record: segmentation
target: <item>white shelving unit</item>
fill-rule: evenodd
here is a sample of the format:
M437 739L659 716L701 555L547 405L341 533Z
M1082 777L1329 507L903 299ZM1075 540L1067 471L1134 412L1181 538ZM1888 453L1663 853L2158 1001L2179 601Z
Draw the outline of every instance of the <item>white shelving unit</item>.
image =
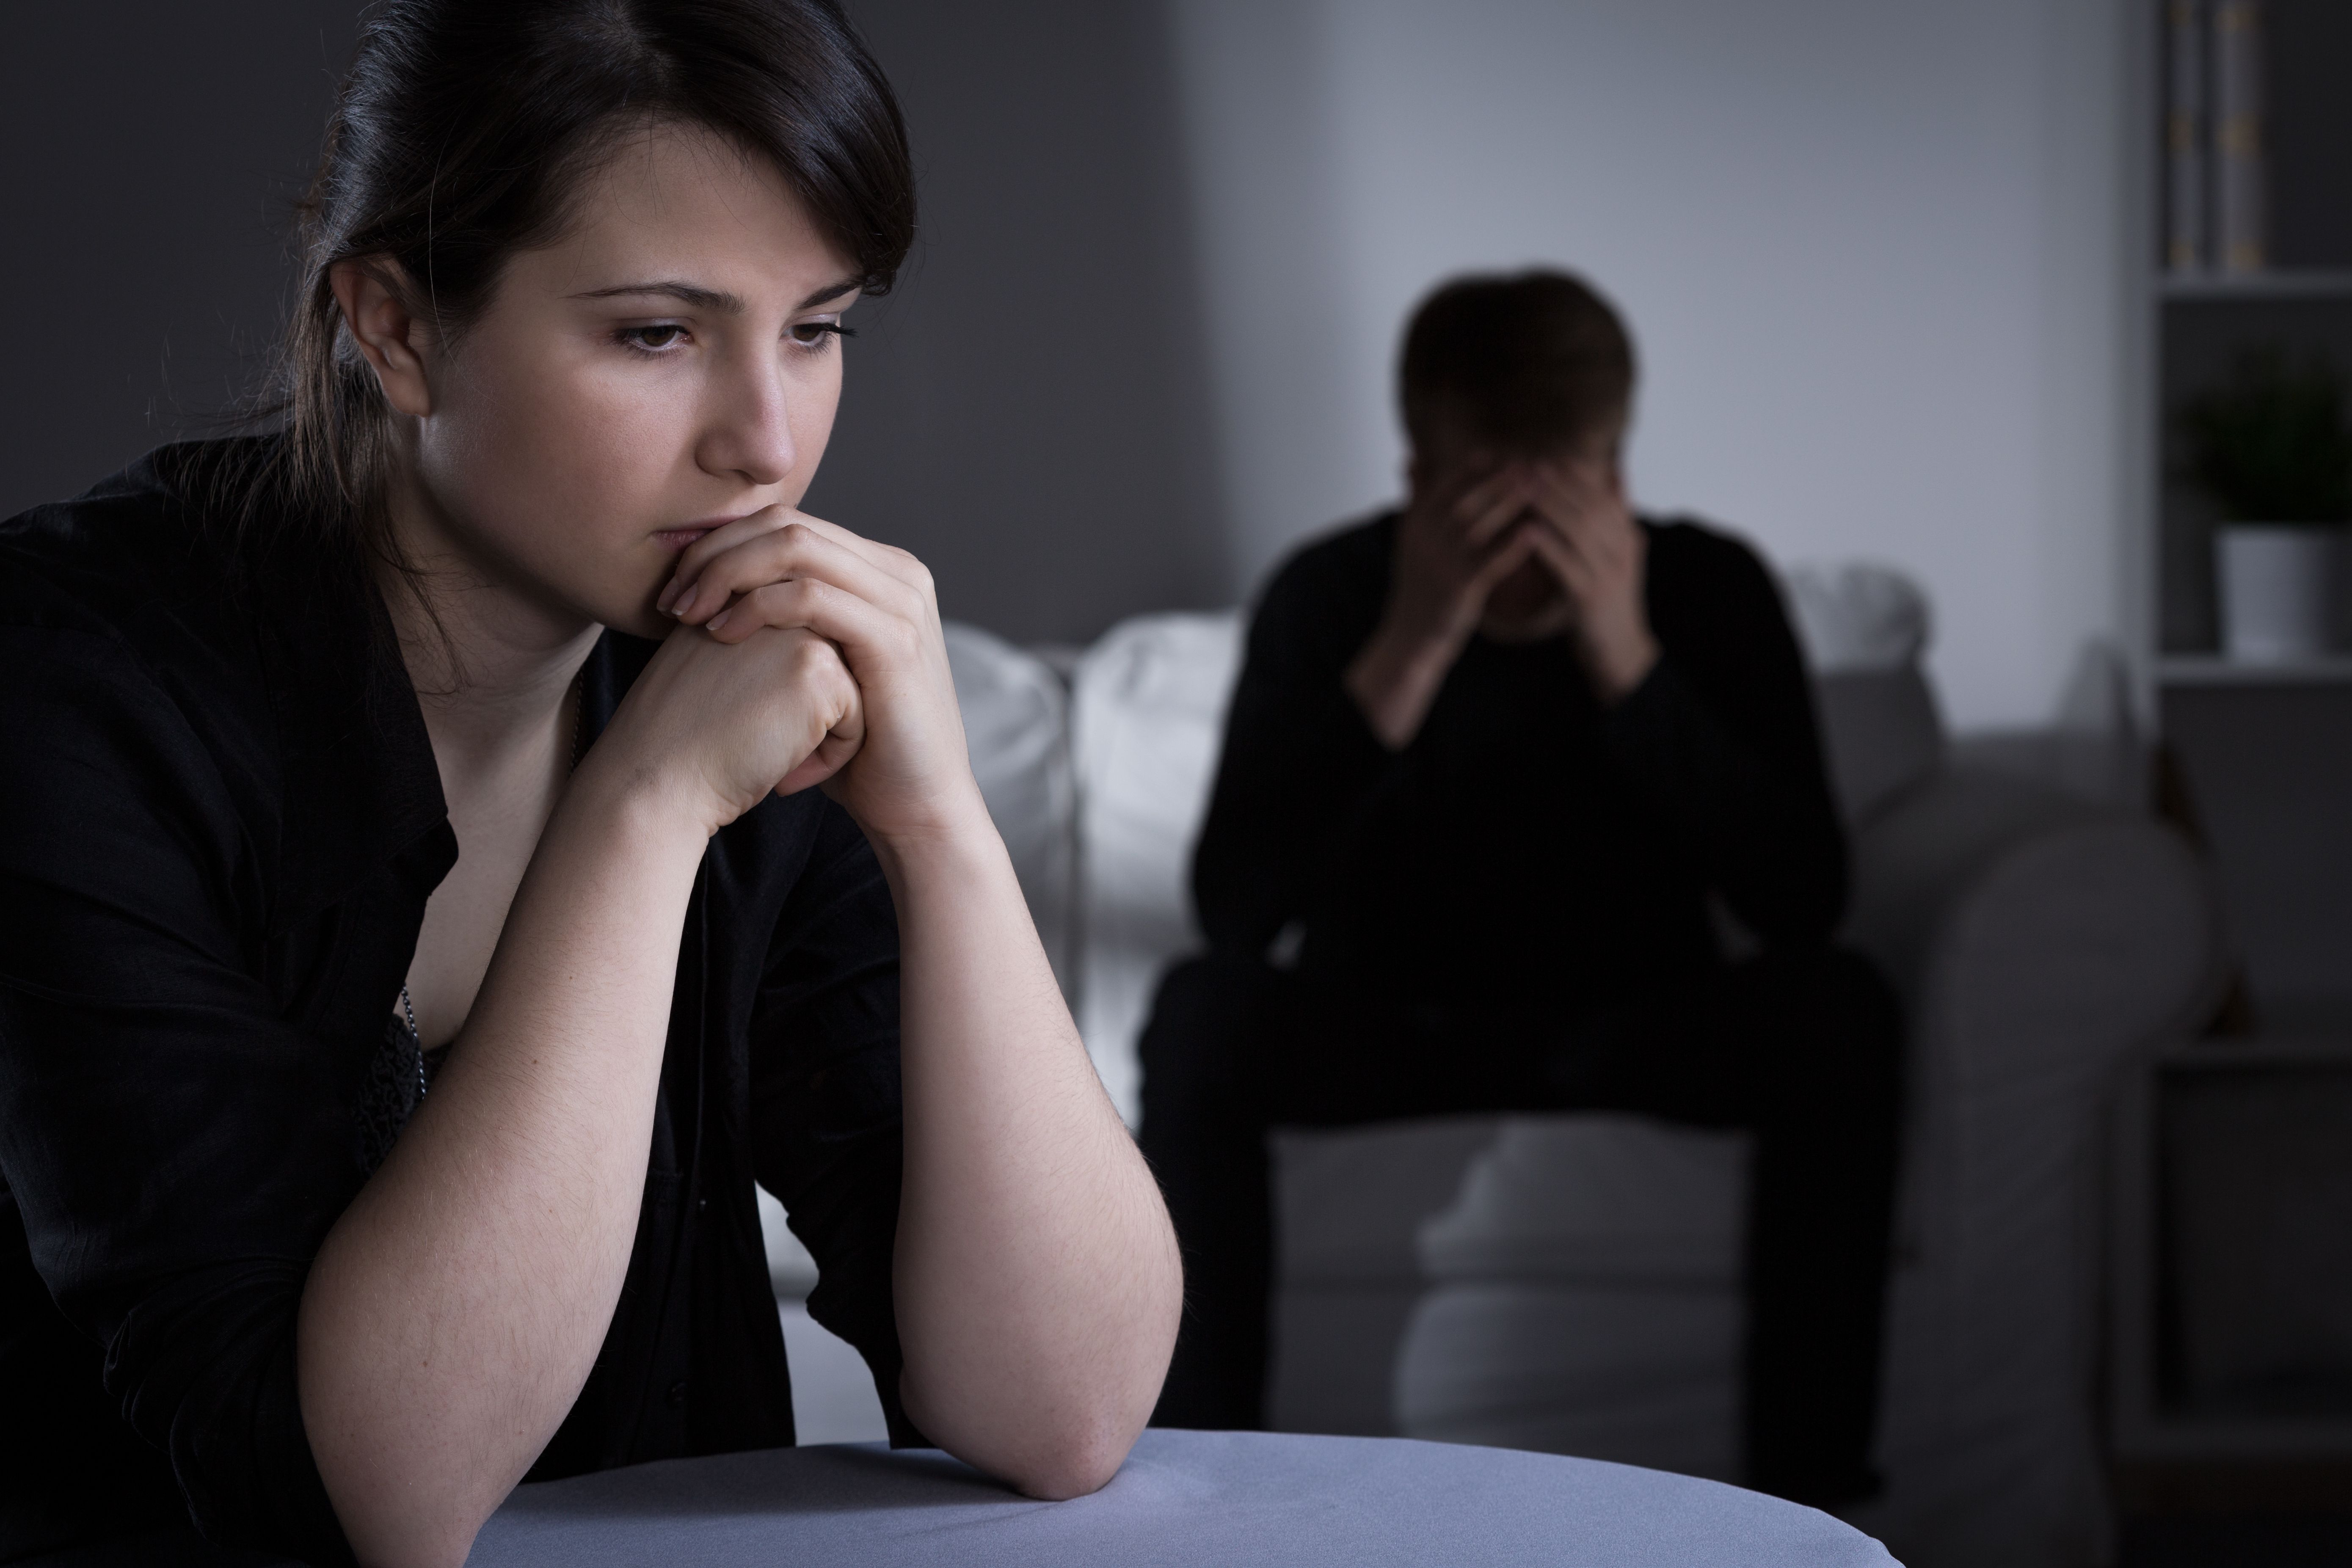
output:
M2178 1303L2166 1301L2162 1284L2170 1262L2163 1213L2165 1099L2223 1076L2266 1077L2289 1094L2296 1083L2352 1076L2352 1040L2305 1037L2241 1044L2198 1044L2147 1061L2128 1081L2117 1105L2112 1189L2117 1195L2111 1225L2110 1434L2117 1457L2140 1464L2352 1463L2352 1414L2255 1413L2205 1406L2166 1386L2167 1337L2182 1331Z
M2220 654L2170 655L2158 658L2155 669L2159 685L2252 687L2352 682L2352 653L2284 662L2266 663L2234 660Z
M2294 662L2254 664L2222 657L2212 589L2211 508L2182 483L2179 412L2195 396L2227 381L2246 352L2275 344L2297 359L2319 353L2352 377L2352 230L2340 221L2352 139L2352 9L2338 0L2267 0L2262 14L2273 53L2263 137L2271 173L2272 270L2246 273L2168 270L2163 264L2165 0L2141 0L2140 78L2147 117L2139 208L2154 221L2125 293L2138 310L2147 381L2142 425L2144 671L2156 718L2203 828L2255 1020L2253 1037L2200 1042L2143 1065L2125 1086L2116 1108L2110 1226L2109 1409L2114 1458L2128 1469L2208 1473L2312 1465L2352 1474L2352 1399L2317 1396L2311 1408L2198 1373L2181 1304L2191 1294L2210 1304L2210 1273L2191 1289L2180 1270L2198 1268L2180 1203L2235 1203L2230 1175L2262 1163L2262 1138L2245 1159L2200 1166L2180 1152L2200 1096L2234 1083L2291 1121L2296 1105L2352 1082L2352 648ZM2249 1198L2243 1237L2261 1235L2263 1200ZM2328 953L2341 942L2340 983L2330 976ZM2332 1363L2317 1383L2334 1387Z
M2352 299L2352 269L2285 269L2269 272L2240 275L2211 273L2162 275L2157 281L2156 293L2160 300L2322 300Z

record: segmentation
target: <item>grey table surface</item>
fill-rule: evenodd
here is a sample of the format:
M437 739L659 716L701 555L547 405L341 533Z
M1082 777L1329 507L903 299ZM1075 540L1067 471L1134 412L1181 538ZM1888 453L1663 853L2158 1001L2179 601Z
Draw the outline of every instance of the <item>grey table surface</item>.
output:
M1090 1497L1051 1504L1019 1496L935 1450L890 1451L877 1445L813 1447L656 1463L520 1488L483 1529L469 1563L477 1568L660 1564L694 1568L742 1564L1055 1568L1055 1564L1225 1565L1546 1564L1672 1568L1884 1565L1893 1561L1878 1543L1823 1513L1721 1484L1606 1463L1516 1451L1402 1440L1151 1429L1108 1487Z

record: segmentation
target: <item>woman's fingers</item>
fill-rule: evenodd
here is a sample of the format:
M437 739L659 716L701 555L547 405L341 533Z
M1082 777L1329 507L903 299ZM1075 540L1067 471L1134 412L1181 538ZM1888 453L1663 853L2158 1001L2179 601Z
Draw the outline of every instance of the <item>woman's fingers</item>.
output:
M744 542L785 527L794 517L791 508L776 505L732 521L703 535L682 552L671 575L656 600L656 607L666 613L688 591L711 560Z
M787 581L804 579L824 582L910 621L925 621L932 614L930 599L862 553L797 521L782 528L739 543L709 562L696 583L671 606L670 613L688 624L709 624L728 612L730 603L740 595Z
M876 569L896 579L928 600L933 596L934 587L930 573L919 558L908 551L863 537L835 522L795 510L791 520L859 555Z
M776 795L789 795L833 778L857 752L865 740L865 725L862 703L853 703L847 714L822 737L814 749L774 786Z
M722 643L736 644L764 628L807 630L840 647L852 675L863 682L876 679L884 668L905 668L918 657L919 632L902 618L889 614L856 594L813 576L766 584L748 593L704 626L707 632Z
M909 552L865 539L838 525L781 505L728 523L698 540L682 553L671 577L656 600L657 609L676 615L690 605L698 606L696 613L709 613L724 601L700 592L714 563L731 560L776 562L768 549L781 536L822 540L881 577L894 582L928 604L935 602L929 572ZM750 584L740 569L733 576L738 593Z
M739 647L723 647L701 630L678 628L635 685L615 722L653 732L637 740L709 786L722 822L732 820L772 791L794 791L831 777L859 753L870 730L866 694L835 642L805 628L767 631L753 627Z

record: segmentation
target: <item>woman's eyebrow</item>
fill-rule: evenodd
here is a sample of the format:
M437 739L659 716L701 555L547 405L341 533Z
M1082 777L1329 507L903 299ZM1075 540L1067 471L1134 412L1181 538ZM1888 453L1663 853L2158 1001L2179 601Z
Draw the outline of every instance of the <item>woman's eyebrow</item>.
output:
M831 301L857 289L861 282L856 279L844 279L805 296L795 310L807 310L820 304Z
M594 300L630 296L660 296L675 299L691 307L728 314L742 314L747 304L740 295L679 279L656 279L626 283L571 295L575 300ZM793 309L802 311L855 291L860 286L856 279L845 279L824 286L803 298Z
M571 299L592 300L628 296L662 296L672 298L695 308L738 315L746 310L745 300L732 293L677 279L658 279L627 283L571 295Z

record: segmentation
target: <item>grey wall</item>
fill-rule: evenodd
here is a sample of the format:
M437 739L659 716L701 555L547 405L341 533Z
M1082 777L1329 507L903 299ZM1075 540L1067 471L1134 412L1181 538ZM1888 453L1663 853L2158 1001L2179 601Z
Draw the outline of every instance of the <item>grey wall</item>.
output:
M0 62L0 292L11 313L0 338L0 515L79 489L162 440L204 425L233 405L277 334L288 268L284 237L355 28L351 0L238 0L236 5L189 5L181 0L78 0L11 7Z
M921 181L922 239L898 293L856 310L842 417L809 509L922 554L939 577L945 613L1027 640L1084 641L1134 610L1225 603L1238 585L1228 569L1206 389L1207 367L1170 59L1157 0L1031 0L1022 5L973 5L965 0L851 0L851 8L904 100Z

